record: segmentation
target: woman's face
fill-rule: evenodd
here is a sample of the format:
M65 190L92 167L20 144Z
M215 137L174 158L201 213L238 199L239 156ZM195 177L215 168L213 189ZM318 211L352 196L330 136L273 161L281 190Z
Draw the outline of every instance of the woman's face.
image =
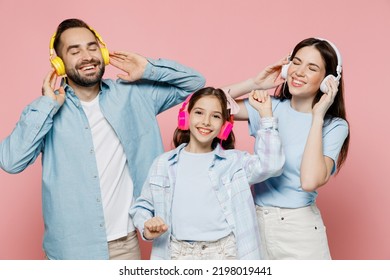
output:
M190 144L192 148L197 148L197 151L207 152L212 150L211 145L215 137L217 137L224 122L223 118L222 109L220 102L218 98L213 96L205 96L196 101L189 115L190 117Z
M292 60L291 64L288 70L288 76L287 80L290 92L294 98L294 96L304 98L314 98L318 91L321 83L325 76L326 71L324 62L320 53L314 46L308 46L300 49Z

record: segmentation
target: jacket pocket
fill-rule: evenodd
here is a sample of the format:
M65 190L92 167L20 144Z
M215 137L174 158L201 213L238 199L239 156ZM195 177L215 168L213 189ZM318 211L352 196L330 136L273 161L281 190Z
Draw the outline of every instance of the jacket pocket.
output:
M151 186L151 187L158 188L170 188L169 180L168 176L156 175L152 175L154 176L151 176L149 181Z
M164 218L166 212L171 200L171 188L168 176L155 175L150 177L150 181L149 179L151 189L153 202L156 213L154 214L157 216L161 216Z

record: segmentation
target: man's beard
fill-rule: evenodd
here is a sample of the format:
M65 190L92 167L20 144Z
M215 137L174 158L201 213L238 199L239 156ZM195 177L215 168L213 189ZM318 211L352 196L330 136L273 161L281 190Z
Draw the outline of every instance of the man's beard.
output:
M91 87L95 85L100 82L103 76L105 71L105 67L104 64L99 61L95 60L92 60L92 61L88 63L95 63L98 68L98 72L92 76L88 76L82 77L78 72L76 69L78 69L83 66L81 65L77 66L74 68L70 69L66 69L66 74L68 78L76 84L80 86L87 87Z

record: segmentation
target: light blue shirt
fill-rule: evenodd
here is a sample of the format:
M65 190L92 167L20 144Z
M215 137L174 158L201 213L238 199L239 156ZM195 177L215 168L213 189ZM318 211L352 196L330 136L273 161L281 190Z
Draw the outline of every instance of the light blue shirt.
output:
M290 100L281 101L273 98L272 101L273 113L279 120L279 131L286 158L283 174L277 177L271 178L261 183L255 185L255 201L257 205L287 208L297 208L307 206L314 203L318 194L317 191L309 192L304 191L301 187L300 176L300 169L303 153L312 123L312 114L295 111L291 106ZM330 123L326 119L323 129L323 154L333 159L334 163L333 174L336 170L336 164L338 156L344 141L348 134L348 125L346 121L339 118L335 118ZM249 129L253 137L259 125L260 119L259 115L246 100L245 102L249 117Z
M224 150L218 145L214 150L214 158L209 169L209 177L214 191L219 203L214 207L220 207L229 226L235 237L238 259L261 259L260 247L261 245L253 197L249 186L273 176L281 174L285 159L277 129L277 120L273 118L263 118L257 134L255 148L255 156L240 150ZM172 202L176 181L178 161L180 161L180 152L187 144L183 144L175 149L160 156L154 161L140 196L130 210L135 225L142 234L144 230L144 222L154 217L161 217L168 226L168 231L153 241L151 259L171 259L170 239L172 232Z
M215 152L213 151L206 153L194 153L188 152L182 148L178 157L181 159L178 161L176 182L174 191L172 207L172 234L177 240L194 241L215 241L227 236L232 232L220 207L215 207L219 202L213 188L209 174L209 169L215 156Z
M98 172L92 137L88 121L79 100L70 86L65 85L66 101L62 106L48 97L40 97L25 108L20 119L11 135L0 143L0 167L10 173L17 173L22 171L42 153L42 200L45 231L43 245L45 252L50 259L109 259L108 249ZM195 71L171 61L150 59L142 79L133 83L108 79L101 81L100 104L102 113L114 130L123 146L127 158L129 170L134 184L134 198L138 197L149 169L155 157L164 152L156 115L183 101L190 93L203 87L205 82L203 77Z

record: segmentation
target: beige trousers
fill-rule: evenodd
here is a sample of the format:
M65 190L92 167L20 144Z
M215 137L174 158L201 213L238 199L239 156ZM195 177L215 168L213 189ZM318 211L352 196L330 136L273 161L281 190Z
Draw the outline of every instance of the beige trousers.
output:
M114 240L108 242L109 256L109 260L140 260L141 258L139 243L136 231L132 231L127 236Z

